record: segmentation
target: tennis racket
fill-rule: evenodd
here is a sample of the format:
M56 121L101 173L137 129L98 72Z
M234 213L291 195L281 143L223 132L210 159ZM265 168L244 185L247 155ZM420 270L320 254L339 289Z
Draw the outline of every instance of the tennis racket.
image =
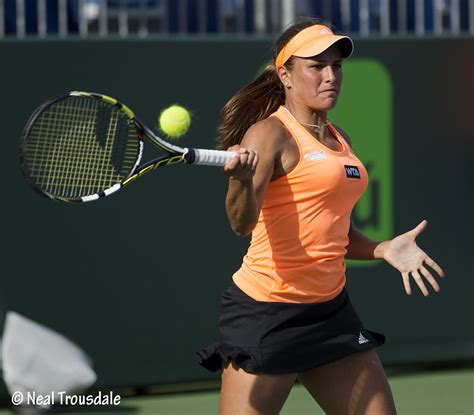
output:
M21 136L20 155L21 168L29 184L39 193L52 199L64 202L89 202L113 194L139 177L162 166L180 163L213 166L223 166L236 154L232 152L202 149L184 148L171 144L156 135L138 120L130 109L113 98L95 93L72 91L67 94L50 99L37 108L28 121ZM141 164L145 139L165 151L165 155Z

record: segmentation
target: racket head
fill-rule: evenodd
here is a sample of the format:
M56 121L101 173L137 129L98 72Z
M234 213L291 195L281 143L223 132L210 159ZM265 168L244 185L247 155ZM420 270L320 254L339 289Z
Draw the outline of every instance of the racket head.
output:
M50 198L65 202L82 202L95 200L119 190L127 179L133 176L140 162L143 152L144 127L136 120L133 112L127 107L111 97L94 93L73 91L67 94L50 99L37 108L28 121L21 136L20 153L20 164L24 175L29 184L39 193Z

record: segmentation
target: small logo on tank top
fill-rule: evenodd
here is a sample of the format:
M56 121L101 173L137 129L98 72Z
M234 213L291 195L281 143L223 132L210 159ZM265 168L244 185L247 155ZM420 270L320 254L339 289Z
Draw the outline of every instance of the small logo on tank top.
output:
M318 150L308 153L304 154L304 158L309 160L316 161L320 160L326 157L326 153L322 150Z
M356 166L344 165L345 171L346 171L346 175L348 178L359 179L361 178L359 168Z

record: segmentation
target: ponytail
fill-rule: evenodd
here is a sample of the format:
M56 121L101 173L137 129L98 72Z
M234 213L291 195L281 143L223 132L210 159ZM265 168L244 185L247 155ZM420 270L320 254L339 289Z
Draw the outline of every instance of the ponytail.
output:
M222 110L220 124L218 128L218 148L224 150L236 144L240 143L246 131L255 123L266 118L278 109L279 106L284 104L285 97L283 88L273 64L269 64L257 78L237 92L225 105Z

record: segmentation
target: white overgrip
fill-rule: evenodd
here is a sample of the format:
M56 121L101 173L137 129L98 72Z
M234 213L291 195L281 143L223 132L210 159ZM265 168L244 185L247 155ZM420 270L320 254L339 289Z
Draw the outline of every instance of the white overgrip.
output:
M234 157L238 154L233 152L216 150L198 149L193 149L195 153L195 159L193 163L198 165L217 166L223 166Z

